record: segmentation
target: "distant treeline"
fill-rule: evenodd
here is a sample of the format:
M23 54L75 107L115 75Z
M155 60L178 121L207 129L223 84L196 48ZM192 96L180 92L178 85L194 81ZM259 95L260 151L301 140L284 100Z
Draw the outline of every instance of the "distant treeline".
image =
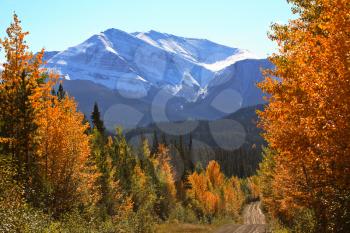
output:
M137 137L146 137L152 145L153 151L160 144L169 145L173 146L175 151L174 156L179 155L184 162L186 171L192 171L197 166L206 166L210 160L214 160L218 161L222 168L226 176L236 176L244 178L255 175L262 158L262 147L266 145L265 141L261 136L262 131L257 126L257 116L256 111L263 110L264 105L259 105L241 109L235 113L223 118L237 122L243 127L245 134L243 143L236 148L234 146L236 134L235 129L229 130L222 133L220 137L227 139L227 141L232 142L232 149L222 148L218 145L210 129L209 125L210 121L198 121L198 125L194 131L184 135L176 136L164 133L156 124L152 124L148 127L140 128L131 131L126 134L127 139L132 141ZM167 123L162 123L162 127L167 128ZM168 123L170 127L174 123Z

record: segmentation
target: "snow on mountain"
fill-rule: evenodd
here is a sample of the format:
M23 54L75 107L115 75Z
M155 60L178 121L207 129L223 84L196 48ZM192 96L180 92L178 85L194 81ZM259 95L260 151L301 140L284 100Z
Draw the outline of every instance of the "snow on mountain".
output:
M259 57L252 53L247 50L239 50L237 53L229 57L228 57L224 60L218 61L214 63L208 64L201 64L205 67L210 70L217 72L226 68L239 61L250 59L259 59Z
M151 30L151 31L144 33L132 33L137 37L169 52L179 54L184 57L197 63L209 63L216 62L219 60L223 60L232 55L237 53L240 49L231 48L226 46L220 45L210 41L204 39L200 39L186 38L164 33L162 33Z
M138 32L130 34L117 29L109 29L99 34L94 35L79 45L67 49L63 51L46 53L44 58L48 61L46 67L55 70L61 74L63 78L69 77L70 80L88 80L125 93L131 92L141 96L147 95L151 87L167 89L173 95L185 98L189 101L195 101L206 89L208 85L215 77L217 72L224 69L238 61L256 57L245 50L223 46L207 40L180 37L173 35L151 31L143 33Z
M248 59L257 59L258 57L252 53L246 50L242 50L237 48L232 48L222 45L203 39L198 39L179 37L171 34L161 33L152 30L145 33L132 33L138 38L153 45L173 53L180 54L184 57L198 64L203 66L208 69L215 72L223 69L233 64L238 61Z

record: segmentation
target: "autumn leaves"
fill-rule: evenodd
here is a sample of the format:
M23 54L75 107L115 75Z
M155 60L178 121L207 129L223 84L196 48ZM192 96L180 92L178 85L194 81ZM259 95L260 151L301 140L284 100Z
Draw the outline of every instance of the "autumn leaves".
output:
M275 66L274 70L266 72L266 80L259 85L269 96L269 103L260 115L260 125L265 131L264 136L268 144L258 175L243 181L235 177L227 178L221 171L218 163L212 160L205 169L191 167L181 181L175 181L168 150L164 144L151 149L155 152L150 152L146 140L136 152L131 149L120 131L113 137L107 137L96 106L93 117L93 127L89 129L83 115L77 111L73 98L51 91L58 83L58 76L42 68L43 51L34 57L28 50L19 20L15 14L13 22L7 31L8 37L0 41L5 53L7 61L1 74L0 93L0 176L0 204L13 212L0 210L3 217L17 218L13 213L22 211L27 204L40 210L50 218L59 219L61 215L77 210L83 230L85 224L99 232L101 225L105 226L105 232L152 232L156 222L183 215L182 221L207 221L226 216L237 219L244 201L262 198L264 207L272 221L278 222L292 232L347 232L350 227L350 104L350 36L349 0L291 0L298 18L290 21L288 25L274 25L271 39L278 43L281 51L270 58Z
M299 18L290 21L288 25L274 25L271 37L280 47L279 54L272 55L271 60L277 68L267 73L267 79L259 86L270 95L269 104L264 112L260 113L261 125L265 131L265 137L271 150L267 153L263 166L263 183L270 187L263 187L267 206L270 212L288 226L297 225L293 221L303 214L307 214L313 232L346 232L350 227L349 222L350 172L350 84L349 80L350 22L349 14L350 8L349 1L343 0L329 1L325 0L309 1L293 0L294 11L298 13Z
M120 130L112 137L106 134L97 104L94 107L91 127L82 113L78 112L74 99L64 92L62 85L58 86L59 80L58 75L42 68L43 51L35 56L30 53L24 39L27 33L23 33L19 20L15 14L14 21L7 31L9 36L0 42L6 54L7 61L1 74L0 93L1 98L0 127L1 131L0 162L1 174L5 177L4 184L0 189L0 213L7 217L0 221L6 222L15 219L7 228L13 230L22 227L17 223L27 218L41 223L28 226L32 231L43 231L72 232L80 228L83 232L91 229L95 232L153 232L156 223L170 219L184 221L201 221L210 222L215 218L225 217L237 219L245 198L241 186L241 182L236 176L229 179L224 176L217 162L211 161L206 169L194 172L190 167L180 179L175 181L170 152L165 145L156 143L151 151L146 139L142 138L142 145L138 148L131 148ZM11 195L17 200L8 211L2 208L11 200ZM73 222L75 218L80 219L80 223ZM12 195L9 190L16 190Z
M188 177L188 182L191 188L187 192L187 194L191 204L198 213L198 214L211 221L215 217L230 216L234 218L238 218L242 205L245 199L244 194L241 188L240 180L235 177L229 179L225 177L221 171L218 163L212 160L204 171L195 172Z

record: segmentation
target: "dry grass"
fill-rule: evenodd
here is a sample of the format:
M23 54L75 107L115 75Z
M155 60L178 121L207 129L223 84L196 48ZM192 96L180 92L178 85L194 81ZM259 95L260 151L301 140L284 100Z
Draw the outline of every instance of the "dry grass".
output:
M208 233L213 232L213 231L216 227L212 225L204 225L190 224L174 223L170 223L168 224L162 224L158 226L156 232L159 233Z

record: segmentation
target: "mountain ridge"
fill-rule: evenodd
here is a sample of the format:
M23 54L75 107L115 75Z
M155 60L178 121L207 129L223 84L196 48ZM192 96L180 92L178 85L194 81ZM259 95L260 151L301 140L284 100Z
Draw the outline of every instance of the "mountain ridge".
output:
M66 79L75 79L89 80L104 85L109 88L125 91L139 91L144 96L151 86L167 89L173 95L184 97L189 101L195 101L214 77L217 71L221 70L234 63L254 56L246 51L218 44L208 40L180 37L174 35L152 31L144 33L128 33L118 29L110 28L99 34L95 34L82 43L60 52L51 52L51 56L47 56L47 68L54 69ZM190 93L181 91L189 86L198 87Z
M113 28L91 36L81 43L61 51L46 52L44 58L47 62L46 67L60 73L65 87L70 94L76 98L80 110L89 115L94 102L98 102L108 129L113 131L116 125L121 125L125 128L132 128L146 125L153 122L168 121L178 121L190 119L196 119L211 120L221 118L242 108L264 103L263 94L255 85L263 79L261 69L271 68L272 64L265 59L260 59L243 49L233 48L204 39L187 38L154 31L129 33Z

